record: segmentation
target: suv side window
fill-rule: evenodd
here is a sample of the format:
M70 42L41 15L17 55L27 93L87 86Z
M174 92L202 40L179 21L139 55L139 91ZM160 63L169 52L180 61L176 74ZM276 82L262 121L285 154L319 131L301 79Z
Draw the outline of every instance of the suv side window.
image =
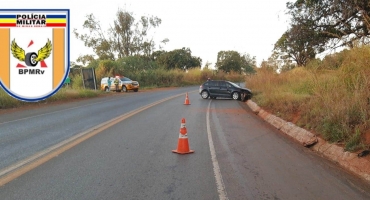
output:
M209 86L209 83L207 82L203 84L205 85L203 86Z
M227 88L232 88L232 85L230 83L226 83Z
M216 86L216 81L209 81L208 84L209 82L209 86Z
M222 81L220 81L219 84L220 87L226 87L226 83Z

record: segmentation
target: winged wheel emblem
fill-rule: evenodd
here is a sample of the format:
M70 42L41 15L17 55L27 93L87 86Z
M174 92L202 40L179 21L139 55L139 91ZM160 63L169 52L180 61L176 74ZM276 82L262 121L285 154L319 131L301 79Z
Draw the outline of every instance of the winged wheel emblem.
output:
M37 65L38 63L39 62L44 60L50 56L52 50L52 46L50 41L49 38L47 42L37 53L35 52L30 52L26 54L24 50L19 46L17 44L15 41L15 39L14 38L11 44L11 51L14 57L21 61L25 62L27 66L31 66L33 67Z

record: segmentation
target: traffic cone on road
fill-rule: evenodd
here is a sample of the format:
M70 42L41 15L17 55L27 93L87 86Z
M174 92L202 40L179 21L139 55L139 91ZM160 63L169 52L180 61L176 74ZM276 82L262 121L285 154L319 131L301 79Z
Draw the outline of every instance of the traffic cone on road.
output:
M188 98L188 93L186 93L186 96L184 105L190 105L189 96Z
M172 152L180 154L184 154L193 153L194 151L195 150L190 150L189 145L189 143L187 135L187 131L185 123L185 118L182 118L180 129L179 137L178 142L177 148L176 150L172 150Z

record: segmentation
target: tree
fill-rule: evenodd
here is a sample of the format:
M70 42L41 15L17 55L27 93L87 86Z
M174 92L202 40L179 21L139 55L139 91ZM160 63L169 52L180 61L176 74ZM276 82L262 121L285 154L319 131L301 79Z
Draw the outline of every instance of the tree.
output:
M305 66L310 59L315 59L316 54L320 53L324 51L323 45L326 40L322 35L311 30L307 27L301 24L292 24L290 29L285 32L274 45L275 56L278 55L277 59L281 59L281 60L286 62L295 61L298 66Z
M288 13L292 15L292 20L297 24L303 25L310 28L312 32L317 32L328 39L320 42L325 42L328 48L335 48L341 46L352 46L353 41L360 40L365 43L368 43L368 39L370 27L370 4L368 0L297 0L293 3L291 2L287 3Z
M151 60L153 61L157 61L158 57L159 58L161 54L162 54L167 52L163 50L160 50L153 52L151 56Z
M249 54L245 54L241 56L242 64L241 69L242 67L242 71L248 74L252 74L255 73L256 62L256 58L255 57L251 57Z
M160 52L160 54L156 60L158 64L166 69L181 69L186 70L192 68L201 67L202 59L191 55L191 50L188 48L183 47L182 49L177 49L167 52Z
M76 38L79 39L84 42L84 45L93 49L94 53L100 58L98 59L110 59L110 60L114 59L114 53L112 45L112 41L107 37L105 32L102 29L100 23L95 17L92 13L86 16L87 18L84 23L83 26L84 29L88 29L88 33L84 34L77 33L77 29L74 29L74 33ZM80 55L80 56L77 61L79 62L83 62L85 64L86 62L90 62L95 57L92 55Z
M137 23L132 13L119 9L116 14L116 20L114 21L114 25L110 30L113 35L113 40L114 48L118 53L118 58L135 55L141 55L150 56L154 48L155 44L152 38L147 38L149 32L151 28L155 28L159 26L162 22L160 18L153 16L142 16ZM161 41L164 42L168 42L168 38Z
M204 69L209 69L212 63L208 61L205 63Z
M161 19L154 16L141 16L138 22L135 19L133 13L119 9L116 14L116 18L113 23L107 31L103 31L99 21L95 17L93 14L87 15L87 19L83 25L83 29L88 29L88 33L84 34L79 34L75 28L73 32L77 38L84 42L85 46L92 48L99 60L114 60L128 56L141 55L145 56L149 58L155 49L155 43L153 37L149 37L149 33L152 28L157 28L161 23ZM90 62L91 55L88 56L84 55L79 58L80 61ZM166 44L169 40L166 38L159 43L161 44Z
M118 66L119 66L126 72L134 73L140 71L149 70L157 68L157 64L149 58L145 56L140 55L136 55L134 56L130 56L122 58L121 58L116 61Z
M75 61L80 62L84 65L88 64L95 60L94 55L88 54L84 55L80 55L77 59L77 60ZM104 56L102 56L101 58L102 60Z
M72 61L71 60L70 65L71 70L72 68L77 69L79 69L83 67L84 66L79 65L76 63Z
M289 59L285 60L282 59L277 51L273 51L272 53L267 60L263 60L260 66L260 68L264 68L264 70L271 71L275 73L285 72L290 70L294 69L297 65L290 60Z
M239 52L235 51L219 51L217 57L216 68L225 72L229 72L233 71L241 73L241 72L252 73L254 72L253 66L255 66L255 57L251 58L249 54L243 55L241 56Z

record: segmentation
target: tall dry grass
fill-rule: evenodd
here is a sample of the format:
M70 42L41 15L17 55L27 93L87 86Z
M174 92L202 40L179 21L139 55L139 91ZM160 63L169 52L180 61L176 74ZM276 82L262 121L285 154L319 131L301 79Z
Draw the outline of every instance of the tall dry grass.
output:
M353 151L364 148L370 144L365 144L362 136L370 129L370 75L370 47L366 46L362 46L333 55L328 59L312 62L305 68L300 67L287 72L279 74L267 69L258 69L257 74L248 78L245 83L255 92L254 101L272 112L289 121L292 121L304 128L315 131L325 138L326 140L344 145L346 150Z
M261 68L257 70L257 74L250 76L246 79L246 86L252 89L254 95L254 99L258 104L262 106L266 109L275 112L279 116L284 117L288 120L293 121L296 114L300 109L301 105L306 103L310 97L312 93L312 82L310 82L310 77L312 76L309 72L304 69L300 68L296 68L290 71L280 74L275 73L269 69Z

